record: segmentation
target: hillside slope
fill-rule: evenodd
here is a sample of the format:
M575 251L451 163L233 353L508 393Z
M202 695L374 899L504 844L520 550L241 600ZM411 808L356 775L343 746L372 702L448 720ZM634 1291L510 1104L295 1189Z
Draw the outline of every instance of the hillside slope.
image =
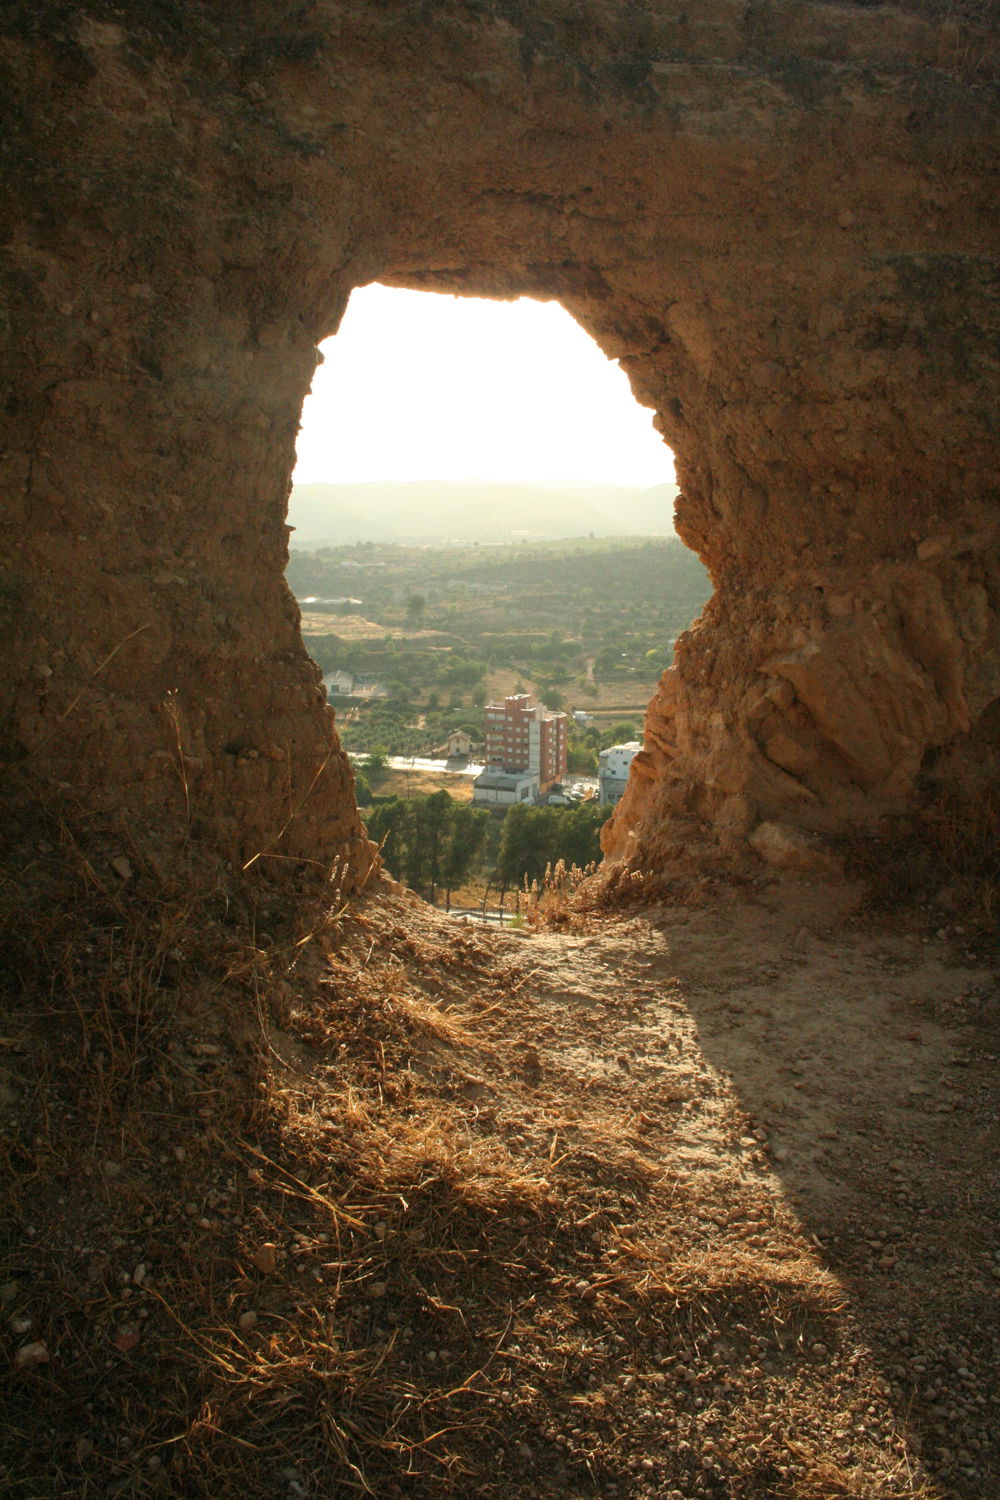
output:
M673 535L674 485L662 485L647 489L573 481L547 483L429 480L408 482L374 481L369 483L296 485L292 488L288 518L295 548L307 549L362 541L429 544L447 541L492 542L556 539L585 535Z

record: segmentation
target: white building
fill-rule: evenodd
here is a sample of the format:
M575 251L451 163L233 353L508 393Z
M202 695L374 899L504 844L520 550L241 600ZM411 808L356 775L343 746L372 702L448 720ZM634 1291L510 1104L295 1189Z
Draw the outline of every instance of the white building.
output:
M624 792L633 759L642 748L641 741L631 741L605 749L599 753L599 805L604 806L614 804L619 801Z
M473 782L473 802L477 805L511 805L518 802L530 801L539 795L539 781L537 772L526 771L516 772L507 772L495 767L487 767Z
M442 756L448 759L467 759L472 751L474 742L469 734L463 730L456 730L451 733L443 745L434 748L431 753L436 756Z
M328 694L349 695L353 692L354 678L351 673L338 669L324 674L323 682Z

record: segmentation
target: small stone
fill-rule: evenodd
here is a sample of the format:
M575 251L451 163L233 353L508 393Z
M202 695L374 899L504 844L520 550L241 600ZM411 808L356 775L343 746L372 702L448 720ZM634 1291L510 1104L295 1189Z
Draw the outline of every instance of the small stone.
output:
M111 861L111 867L114 873L123 881L128 880L133 874L133 868L128 858L122 855L115 858Z
M258 1314L252 1310L247 1310L240 1314L238 1320L238 1326L241 1332L246 1332L250 1331L258 1324Z
M273 1274L277 1265L277 1247L272 1242L266 1242L258 1248L253 1257L253 1262L258 1271L265 1275Z
M36 1341L22 1346L15 1354L14 1363L16 1370L28 1370L37 1367L50 1361L50 1354L44 1342Z
M123 1325L118 1331L114 1340L114 1347L121 1352L130 1352L137 1347L140 1341L140 1331L133 1325Z
M31 1316L23 1315L11 1318L10 1322L10 1326L13 1332L18 1335L23 1335L30 1331L32 1324Z
M373 1283L369 1289L369 1296L374 1299L379 1299L385 1296L387 1292L387 1283L379 1281Z

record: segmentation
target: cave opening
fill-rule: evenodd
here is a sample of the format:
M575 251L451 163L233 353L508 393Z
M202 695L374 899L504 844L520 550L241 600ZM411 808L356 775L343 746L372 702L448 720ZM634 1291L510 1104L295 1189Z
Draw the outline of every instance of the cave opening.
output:
M478 779L497 756L486 747L487 706L523 694L564 723L558 766L529 787L531 766L502 768L522 774L515 800L566 808L591 799L608 813L623 791L630 756L640 747L645 710L678 635L698 612L710 589L703 567L673 534L674 458L634 396L624 372L557 301L453 296L375 284L355 290L336 334L320 346L320 364L303 410L288 518L291 528L287 581L300 606L304 644L320 669L342 742L354 766L359 805L371 832L383 802L446 790L457 803L499 807L508 792L491 795ZM669 574L663 603L655 566ZM611 742L630 751L606 763ZM590 842L599 858L596 821Z

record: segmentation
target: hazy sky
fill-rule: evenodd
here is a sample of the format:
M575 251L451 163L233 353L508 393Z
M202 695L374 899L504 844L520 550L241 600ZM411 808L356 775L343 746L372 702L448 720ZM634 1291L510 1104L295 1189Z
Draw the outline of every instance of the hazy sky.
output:
M651 425L651 412L636 403L625 376L559 304L523 298L511 303L399 290L375 285L354 291L338 335L322 344L324 359L304 407L294 479L298 483L401 479L584 479L647 486L673 481L673 457Z

